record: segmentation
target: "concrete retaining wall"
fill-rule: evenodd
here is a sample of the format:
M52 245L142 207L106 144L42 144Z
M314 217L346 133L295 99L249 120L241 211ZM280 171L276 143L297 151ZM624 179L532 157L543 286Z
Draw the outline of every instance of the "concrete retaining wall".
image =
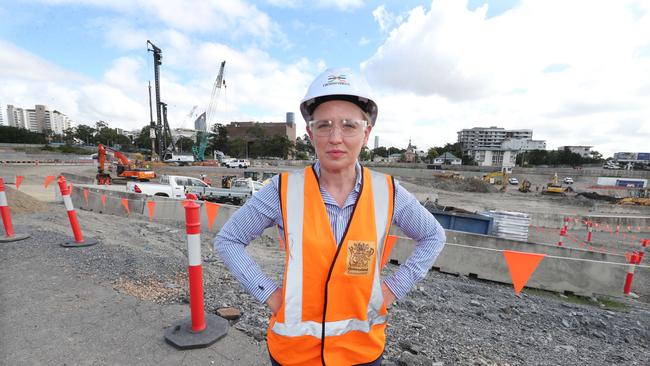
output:
M592 221L602 225L609 224L610 227L618 225L627 232L650 232L650 216L624 216L602 215L587 215L583 216L579 215L571 215L572 218L577 218L581 221ZM568 215L544 213L531 213L531 225L549 228L561 228L564 224L564 219ZM630 230L626 230L628 226L630 226ZM574 222L572 225L576 225Z
M548 255L542 261L527 283L527 287L536 288L563 293L568 292L584 296L591 296L595 294L619 297L623 296L623 288L628 266L625 262L625 256L608 254L541 244L536 244L481 235L446 230L447 244L433 266L443 272L477 277L482 279L506 283L512 283L507 265L501 251L510 250L544 254ZM410 255L414 247L414 242L395 229L395 234L400 236L389 258L402 264Z
M74 185L72 195L72 199L75 207L80 209L119 216L126 217L127 213L122 203L122 198L127 198L131 215L143 219L149 219L147 201L155 201L153 221L176 226L183 226L185 222L185 211L181 200L171 198L154 196L145 196L140 194L115 191L81 185ZM219 209L211 231L209 227L207 214L204 207L206 203L202 201L196 201L200 206L201 231L213 235L219 231L236 211L240 207L224 204L219 204ZM273 236L278 236L276 228L268 228L263 234ZM88 202L86 203L83 193L84 189L88 189ZM106 205L102 204L101 199L103 193L106 197Z

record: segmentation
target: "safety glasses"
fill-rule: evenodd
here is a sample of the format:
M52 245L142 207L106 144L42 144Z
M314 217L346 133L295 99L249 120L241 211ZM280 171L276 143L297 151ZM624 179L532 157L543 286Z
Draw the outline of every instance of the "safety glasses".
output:
M347 137L352 137L357 136L363 133L369 122L365 120L342 119L337 122L330 120L321 120L309 121L308 126L314 135L320 137L328 137L336 127L341 131L342 136Z

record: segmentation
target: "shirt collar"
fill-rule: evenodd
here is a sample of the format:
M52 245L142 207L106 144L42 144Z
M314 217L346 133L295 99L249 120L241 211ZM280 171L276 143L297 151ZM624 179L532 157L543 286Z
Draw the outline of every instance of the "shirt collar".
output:
M359 193L361 188L361 166L358 160L355 163L355 165L356 181L354 189L357 193ZM320 179L320 162L318 159L314 165L314 170L316 174L318 179Z

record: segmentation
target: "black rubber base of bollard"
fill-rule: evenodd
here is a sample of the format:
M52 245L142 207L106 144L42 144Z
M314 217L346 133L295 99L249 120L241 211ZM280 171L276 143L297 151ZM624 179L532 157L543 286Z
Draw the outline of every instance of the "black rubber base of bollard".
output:
M94 245L99 243L97 239L91 238L85 238L83 243L78 243L74 241L68 241L60 244L61 246L66 247L85 247Z
M5 236L0 237L0 243L17 241L26 239L30 237L30 234L15 234L11 237Z
M206 328L200 332L193 332L191 328L191 319L186 319L175 323L165 331L165 340L170 344L180 350L203 348L210 346L227 334L229 326L229 322L225 319L215 315L209 314L205 314Z

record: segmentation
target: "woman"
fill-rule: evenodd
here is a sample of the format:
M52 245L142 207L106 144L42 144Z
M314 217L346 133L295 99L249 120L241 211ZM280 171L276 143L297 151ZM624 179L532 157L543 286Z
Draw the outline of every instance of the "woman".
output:
M435 219L419 204L415 198L389 176L362 168L358 161L361 149L366 144L377 117L378 109L363 78L346 68L327 70L314 80L301 104L301 112L307 124L307 131L318 158L314 166L278 175L232 216L215 239L215 248L234 275L251 294L268 305L272 313L267 336L272 365L380 365L384 348L387 307L397 298L403 298L413 285L424 277L445 244L444 231ZM278 225L286 247L284 280L281 289L266 275L245 251L245 246L272 225ZM382 280L379 274L390 252L384 245L391 223L397 224L403 232L418 243L407 261L392 275Z

